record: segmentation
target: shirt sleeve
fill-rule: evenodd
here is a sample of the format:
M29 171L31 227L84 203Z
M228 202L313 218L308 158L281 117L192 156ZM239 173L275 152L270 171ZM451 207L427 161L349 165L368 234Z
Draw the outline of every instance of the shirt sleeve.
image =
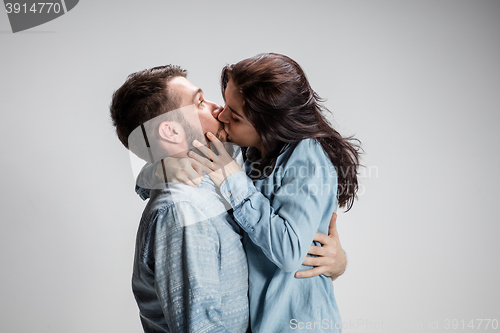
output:
M333 213L336 209L337 178L335 171L322 151L302 149L299 153L296 148L285 168L276 171L274 177L282 180L274 184L272 192L267 197L257 190L250 178L243 172L232 174L221 185L221 194L232 206L234 219L248 235L252 242L261 248L266 257L281 269L287 272L292 272L300 269L319 226L325 215Z
M168 208L157 222L155 240L155 287L166 321L171 332L228 332L222 320L221 297L221 286L219 282L219 261L220 257L218 233L210 222L203 218L202 214L196 207L186 202L180 202ZM189 221L202 221L194 223Z

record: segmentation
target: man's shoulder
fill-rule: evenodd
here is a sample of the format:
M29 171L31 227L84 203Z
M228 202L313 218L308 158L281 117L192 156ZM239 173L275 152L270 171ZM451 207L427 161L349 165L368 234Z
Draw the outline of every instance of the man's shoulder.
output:
M142 216L148 220L155 220L163 216L168 216L172 219L179 221L183 224L191 224L207 220L227 214L227 209L222 199L217 193L210 183L204 182L198 186L192 187L187 185L174 183L169 183L167 188L163 189L156 189L152 190L150 199Z

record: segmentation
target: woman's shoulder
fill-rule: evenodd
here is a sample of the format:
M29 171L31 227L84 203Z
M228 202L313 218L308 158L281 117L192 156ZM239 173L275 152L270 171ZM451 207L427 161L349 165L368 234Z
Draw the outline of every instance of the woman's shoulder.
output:
M281 161L278 161L278 164L290 166L295 165L322 166L327 169L330 173L337 174L330 159L319 142L313 138L309 138L300 141L293 149L291 147L284 152L281 157Z
M323 160L328 158L320 143L316 139L312 138L308 138L300 141L296 144L295 148L291 149L287 149L290 156L290 158L302 160L307 160L314 159Z
M308 138L302 140L298 143L296 148L298 148L307 151L307 150L311 150L314 152L323 150L322 149L321 145L316 139L312 138Z

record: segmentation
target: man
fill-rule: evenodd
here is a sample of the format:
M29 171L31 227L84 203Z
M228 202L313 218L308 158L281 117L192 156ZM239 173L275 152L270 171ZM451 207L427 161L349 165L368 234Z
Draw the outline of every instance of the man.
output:
M228 213L211 180L206 176L199 180L197 188L170 182L166 188L152 190L138 230L132 283L135 297L140 310L141 321L145 332L245 332L248 327L248 277L246 257L241 242L240 230ZM195 137L203 143L203 133L213 132L224 142L225 134L217 118L222 108L218 105L205 99L202 91L186 79L186 71L174 66L163 66L135 73L114 93L111 108L111 114L119 139L126 147L149 163L159 161L168 156L176 158L185 157ZM319 266L309 271L302 271L303 277L322 274L335 277L343 273L346 261L337 238L323 235L316 239L329 246L311 248L311 252L319 257L307 257L304 264ZM182 178L182 172L192 168L181 169L178 177ZM335 259L335 252L340 255Z

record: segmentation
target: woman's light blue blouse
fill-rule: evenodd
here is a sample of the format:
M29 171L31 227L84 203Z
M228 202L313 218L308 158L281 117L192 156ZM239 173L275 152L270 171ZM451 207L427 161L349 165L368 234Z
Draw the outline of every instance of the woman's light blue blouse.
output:
M232 205L234 219L246 233L243 242L248 257L250 313L252 332L289 332L297 329L302 332L341 332L341 319L335 299L331 279L322 275L305 279L294 278L295 271L308 269L312 267L302 265L316 232L328 233L328 227L331 216L337 209L337 172L319 143L313 139L307 139L300 142L294 150L288 148L278 157L275 168L269 176L254 183L242 172L233 174L223 182L220 189L222 196ZM248 174L252 165L247 161L245 168Z

